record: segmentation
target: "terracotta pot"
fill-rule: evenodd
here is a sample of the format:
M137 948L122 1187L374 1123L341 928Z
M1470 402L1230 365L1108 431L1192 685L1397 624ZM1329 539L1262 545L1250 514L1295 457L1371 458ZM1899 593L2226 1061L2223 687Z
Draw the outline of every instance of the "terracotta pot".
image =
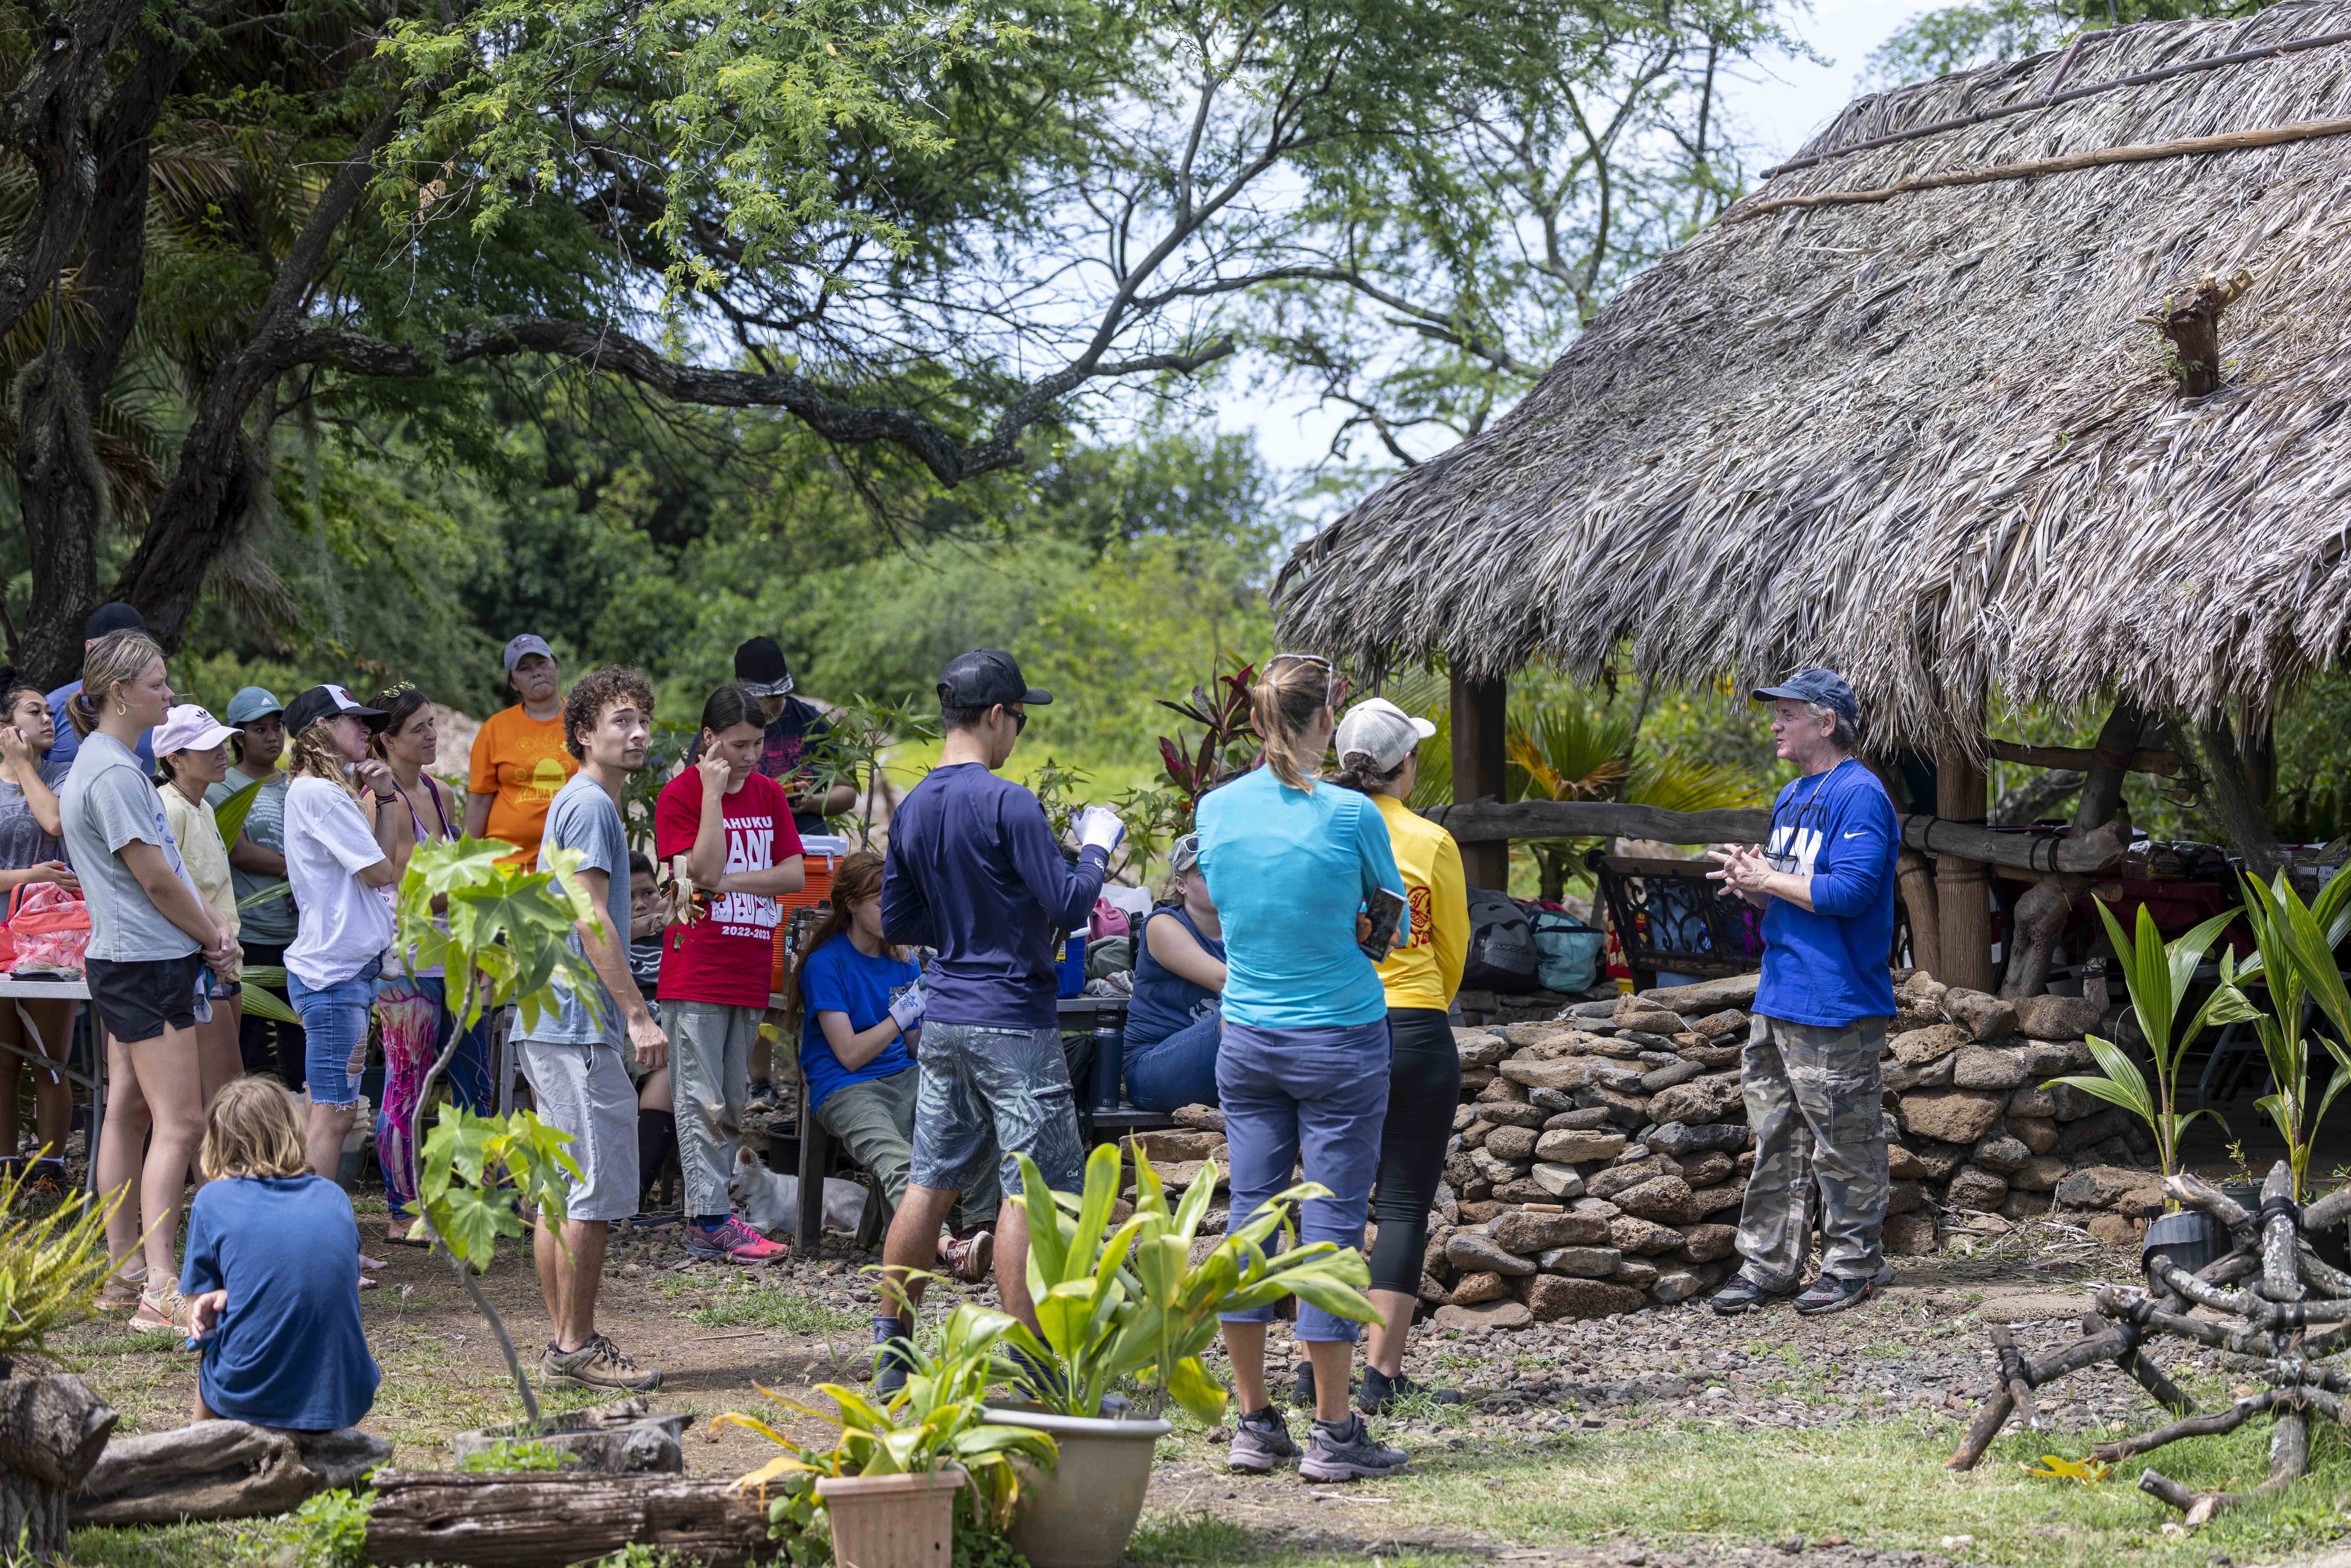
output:
M951 1467L935 1472L819 1479L815 1490L828 1507L836 1568L950 1568L954 1506L968 1478L962 1469Z
M1011 1544L1028 1557L1033 1568L1115 1568L1141 1512L1158 1437L1173 1429L1165 1419L1118 1419L1075 1417L1029 1410L989 1407L990 1421L1043 1431L1054 1437L1060 1454L1055 1470L1050 1475L1023 1465L1019 1497L1008 1535Z

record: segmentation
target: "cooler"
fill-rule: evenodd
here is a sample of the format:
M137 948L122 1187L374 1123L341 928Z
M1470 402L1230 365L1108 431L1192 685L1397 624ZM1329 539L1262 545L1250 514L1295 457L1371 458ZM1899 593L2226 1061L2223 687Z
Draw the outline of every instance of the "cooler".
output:
M786 917L776 926L770 993L782 992L789 967L789 942L793 925L790 915L793 910L816 908L830 903L833 870L839 859L850 852L849 840L841 835L807 835L802 838L804 884L799 893L781 896L777 900Z

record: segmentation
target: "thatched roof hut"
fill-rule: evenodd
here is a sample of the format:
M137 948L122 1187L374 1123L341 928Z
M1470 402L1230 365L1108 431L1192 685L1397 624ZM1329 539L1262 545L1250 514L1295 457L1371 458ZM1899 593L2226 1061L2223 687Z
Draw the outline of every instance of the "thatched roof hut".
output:
M1963 717L1982 690L2073 706L2119 694L2147 708L2212 717L2241 701L2258 714L2351 644L2351 40L2103 89L2116 78L2351 30L2351 0L2310 0L2237 21L2141 25L2088 37L2071 49L1858 99L1769 184L1629 285L1516 409L1487 433L1391 481L1301 548L1282 574L1285 636L1377 666L1444 652L1458 674L1489 680L1535 659L1596 671L1629 639L1641 671L1677 681L1828 663L1854 678L1881 737L1975 746ZM2222 319L2223 386L2210 396L2183 398L2147 315L2243 267L2253 281ZM2274 144L2218 152L2132 152L2124 162L1818 204L1780 205L1789 197L1876 192L1912 180L2280 127ZM1872 148L1879 137L2047 98L2061 85L2067 99Z

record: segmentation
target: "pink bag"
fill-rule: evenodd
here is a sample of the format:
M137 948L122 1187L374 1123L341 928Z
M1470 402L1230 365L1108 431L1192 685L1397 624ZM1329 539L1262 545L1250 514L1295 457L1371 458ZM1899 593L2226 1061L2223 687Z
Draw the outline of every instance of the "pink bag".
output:
M1096 940L1111 936L1127 936L1132 935L1131 922L1126 913L1105 900L1099 899L1092 911L1090 936Z
M84 967L91 931L86 901L78 894L53 883L22 883L10 893L6 927L13 951L6 962L10 973L29 968L79 971Z

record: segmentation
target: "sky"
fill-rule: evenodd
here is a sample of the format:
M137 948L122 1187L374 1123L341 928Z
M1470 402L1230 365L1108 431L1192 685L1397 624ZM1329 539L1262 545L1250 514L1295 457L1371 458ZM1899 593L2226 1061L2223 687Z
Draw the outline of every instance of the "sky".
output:
M1791 28L1827 62L1823 65L1785 55L1768 60L1726 94L1730 108L1754 134L1760 156L1754 167L1764 168L1792 153L1857 93L1855 84L1866 56L1907 20L1933 6L1919 0L1813 0L1808 14L1796 18ZM1322 459L1346 410L1319 408L1309 397L1276 401L1235 386L1220 406L1218 427L1230 432L1254 431L1265 457L1279 469L1297 470Z

